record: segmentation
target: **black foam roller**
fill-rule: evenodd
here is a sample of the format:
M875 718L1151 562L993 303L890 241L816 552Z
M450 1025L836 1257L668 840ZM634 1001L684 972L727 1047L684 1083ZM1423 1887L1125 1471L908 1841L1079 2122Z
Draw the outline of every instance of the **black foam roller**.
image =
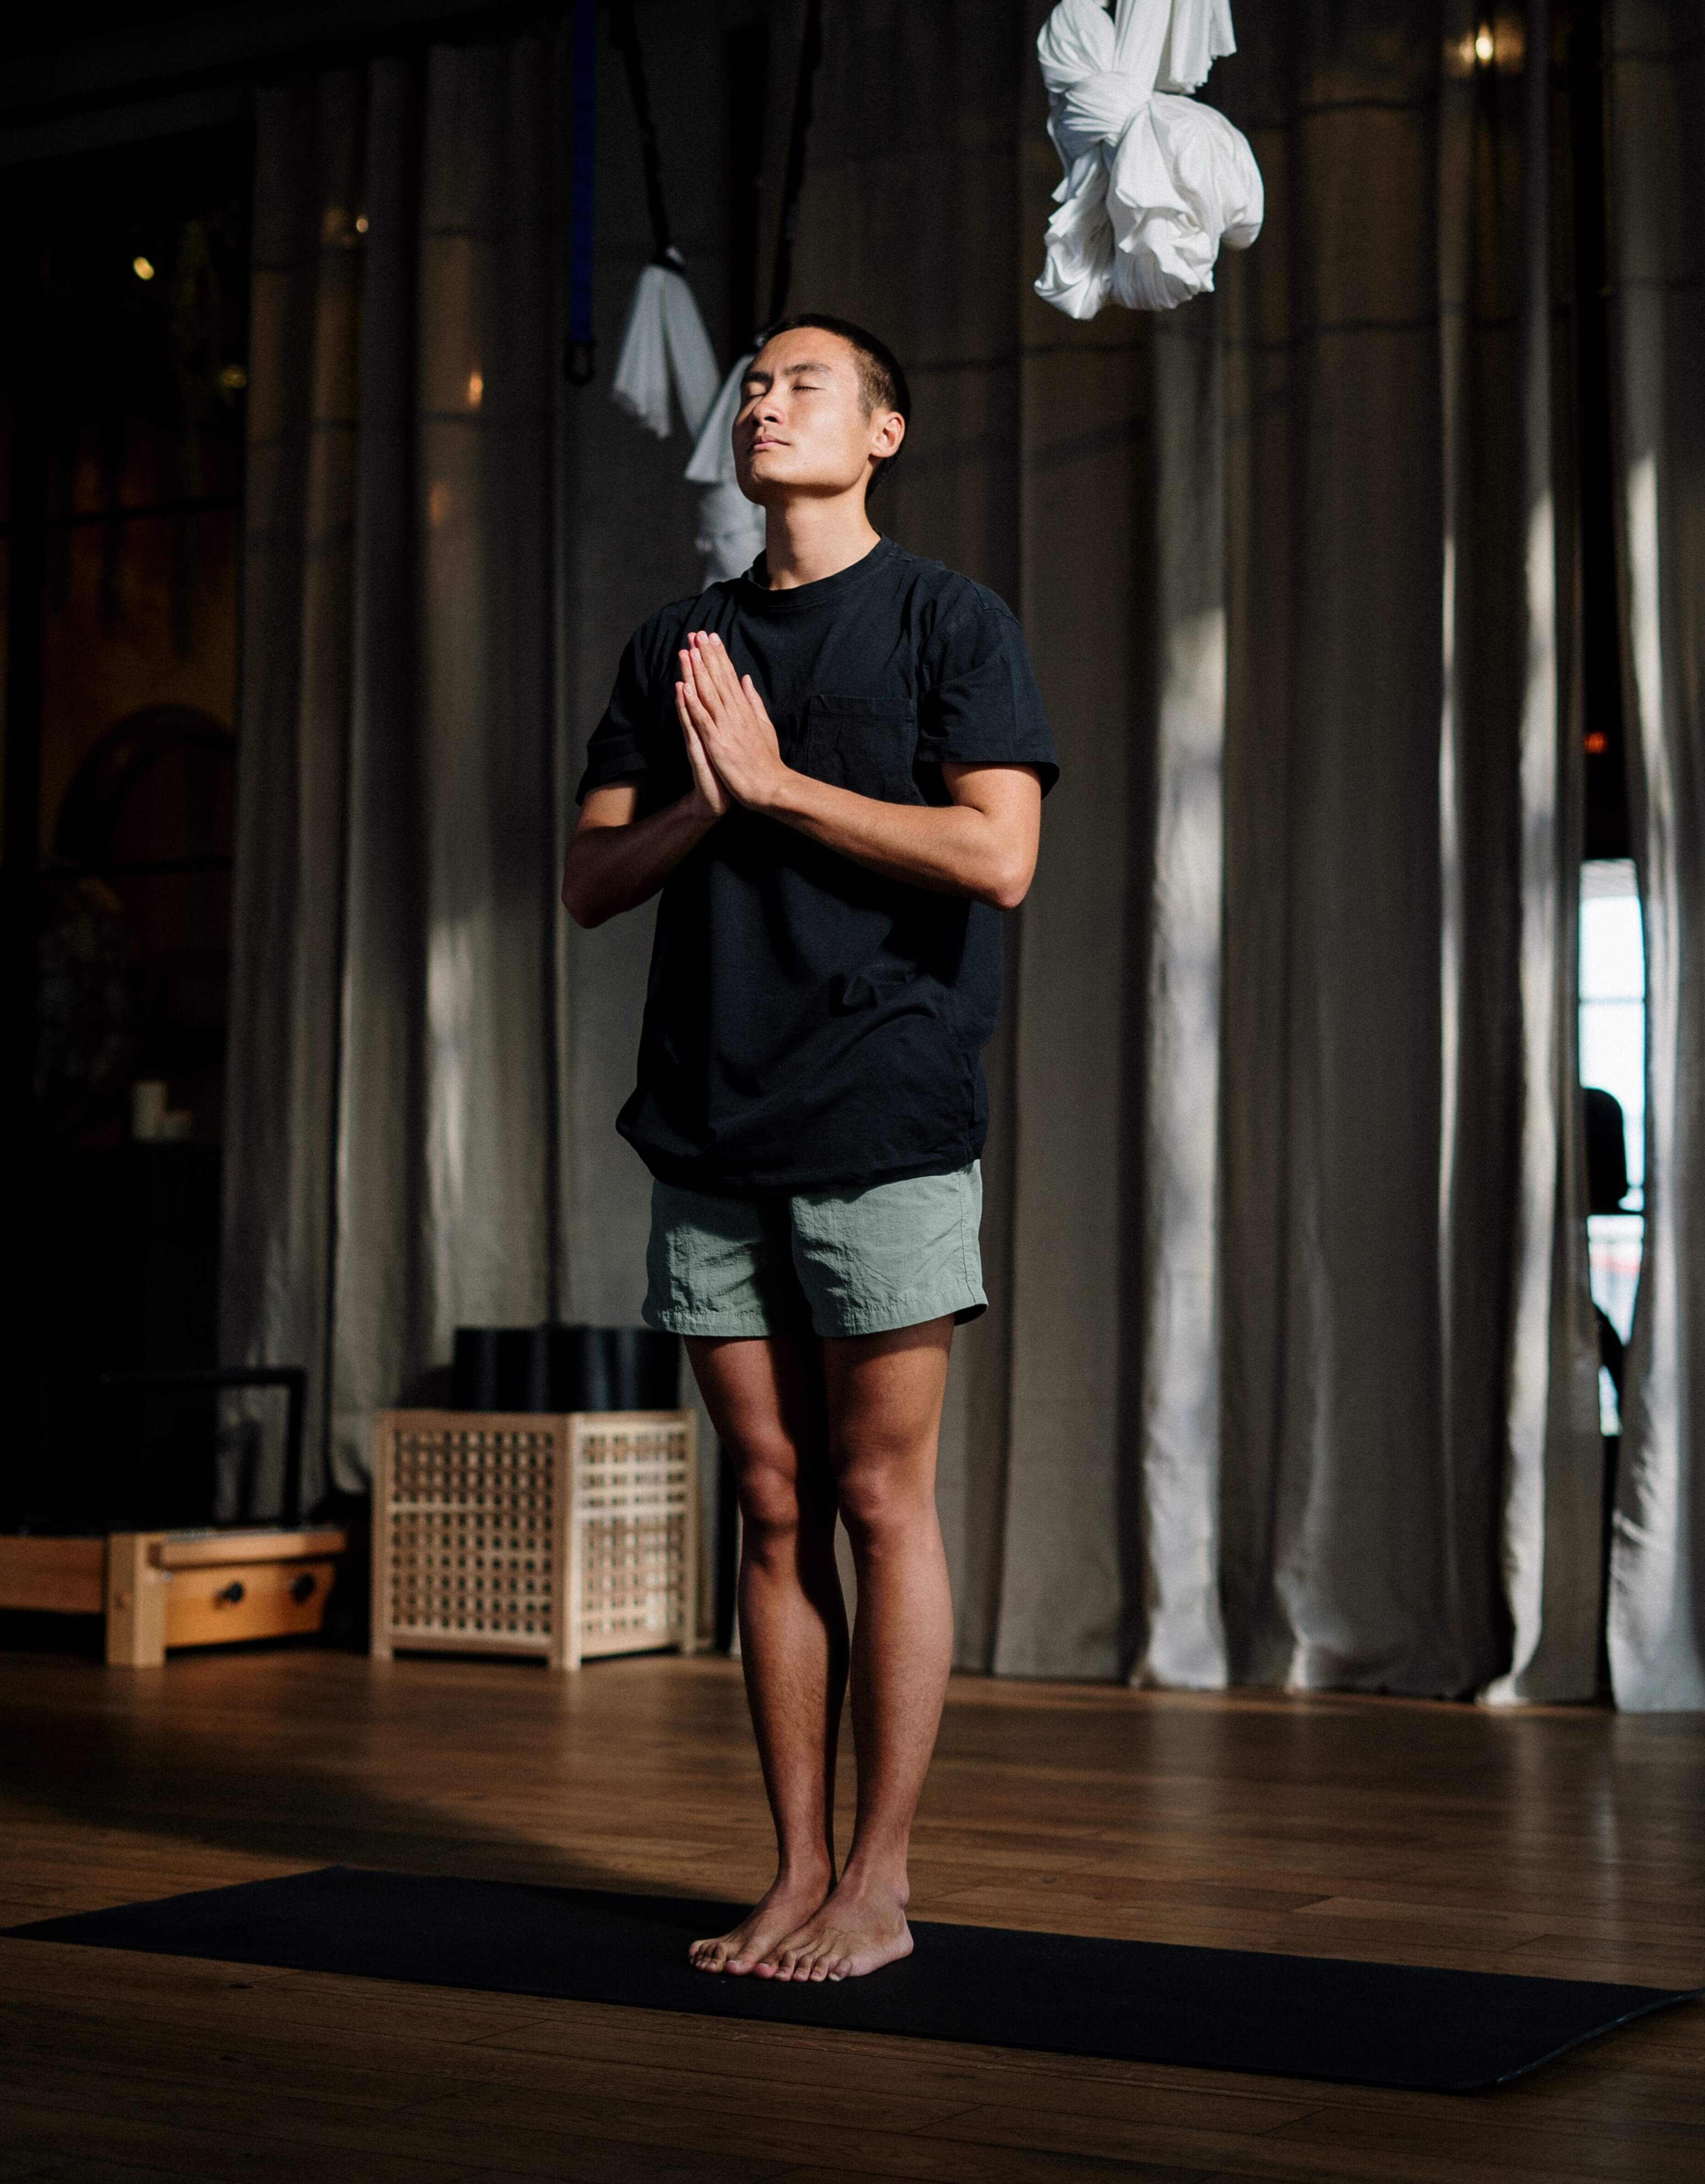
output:
M671 1333L642 1326L607 1329L614 1409L666 1409L677 1407L679 1397L679 1338Z
M672 1333L646 1328L548 1323L528 1328L458 1328L454 1336L452 1401L457 1409L537 1412L674 1408L679 1402L679 1339Z

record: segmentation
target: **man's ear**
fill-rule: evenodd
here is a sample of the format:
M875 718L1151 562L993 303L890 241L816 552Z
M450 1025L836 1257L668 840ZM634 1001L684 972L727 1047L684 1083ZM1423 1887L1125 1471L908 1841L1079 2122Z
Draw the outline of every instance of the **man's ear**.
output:
M906 421L898 411L889 411L882 414L874 432L872 453L880 460L891 459L897 451L905 434Z

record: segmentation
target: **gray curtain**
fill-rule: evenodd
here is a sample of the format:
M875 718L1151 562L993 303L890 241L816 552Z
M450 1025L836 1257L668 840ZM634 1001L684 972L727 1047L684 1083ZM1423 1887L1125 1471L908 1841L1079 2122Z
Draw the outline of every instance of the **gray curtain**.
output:
M573 785L622 641L660 601L696 588L695 506L682 436L660 443L610 408L606 380L628 292L652 250L639 154L618 53L599 41L596 299L604 377L571 390L560 377L565 43L544 35L387 58L265 92L259 101L238 835L221 1341L229 1362L304 1364L311 1374L309 1489L364 1484L376 1409L443 1396L454 1326L565 1318L632 1324L642 1299L649 1177L612 1127L632 1079L651 926L646 913L581 934L556 902ZM702 92L722 64L721 23L692 0L655 0L643 9L655 114L670 149L675 229L726 353L722 107ZM276 1506L276 1444L270 1468L226 1479L226 1513Z
M1705 157L1699 127L1705 104L1705 36L1699 7L1671 0L1613 0L1610 64L1614 350L1629 671L1624 715L1633 755L1635 852L1646 932L1648 1086L1645 1252L1628 1370L1613 1557L1609 1646L1619 1702L1647 1710L1705 1708Z
M561 1284L560 984L551 871L564 789L554 716L555 92L551 46L527 39L505 47L446 47L264 92L259 110L232 1048L229 1076L223 1344L231 1358L307 1364L313 1376L312 1440L345 1486L365 1476L371 1414L447 1355L456 1322L533 1320L554 1310Z
M1267 232L1185 310L1069 323L1031 294L1056 169L1032 50L1042 0L829 0L791 299L872 323L907 359L917 402L908 451L873 508L882 528L994 585L1023 616L1062 753L1035 889L1009 922L1008 1004L993 1049L983 1243L992 1308L956 1345L940 1485L966 1669L1204 1686L1244 1681L1531 1700L1591 1696L1602 1619L1599 1442L1574 1043L1580 621L1568 418L1567 108L1548 88L1548 9L1502 17L1489 64L1461 0L1311 9L1239 0L1240 50L1209 86L1254 142L1269 189ZM554 382L551 58L532 43L434 54L270 95L262 114L226 1300L227 1353L313 1366L335 1468L359 1479L371 1411L443 1363L456 1321L637 1315L647 1178L611 1127L631 1073L650 920L574 932L554 907L569 788L627 630L696 582L684 450ZM1697 304L1697 233L1679 199L1687 57L1651 62L1648 30L1619 79L1620 142L1675 147L1621 194L1630 619L1641 681L1647 915L1684 937L1697 889L1697 429L1681 390ZM1653 1246L1619 1514L1613 1652L1624 1703L1697 1703L1697 1511L1685 1494L1694 1201L1681 1151L1701 1084L1678 939L1653 973ZM722 355L723 143L715 11L655 0L639 8L679 233ZM610 56L601 58L599 322L610 332L648 248L635 142ZM766 202L774 220L803 8L773 0Z
M1572 1007L1579 805L1570 493L1553 407L1567 347L1552 349L1554 207L1545 10L1502 25L1496 64L1476 65L1469 9L1389 3L1313 11L1240 0L1238 54L1209 87L1251 138L1268 180L1268 226L1253 252L1223 263L1217 296L1173 315L1067 323L1030 295L1055 169L1030 47L1044 8L830 3L795 295L878 326L909 360L918 408L883 521L900 538L995 584L1024 618L1062 751L1036 887L1011 923L1008 1011L995 1052L985 1242L996 1306L959 1341L942 1480L967 1668L1207 1685L1241 1680L1537 1699L1591 1696L1600 1624L1600 1468Z

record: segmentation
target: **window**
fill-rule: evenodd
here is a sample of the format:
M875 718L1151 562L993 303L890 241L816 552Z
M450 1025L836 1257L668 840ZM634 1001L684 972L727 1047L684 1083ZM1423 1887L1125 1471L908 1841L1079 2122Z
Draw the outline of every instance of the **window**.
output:
M1587 1219L1593 1300L1624 1345L1630 1336L1642 1251L1645 1128L1645 1008L1643 932L1633 861L1624 859L1590 861L1582 866L1580 983L1580 1069L1582 1084L1611 1094L1621 1108L1628 1189L1615 1210L1592 1210ZM1602 1417L1607 1435L1619 1433L1619 1404L1609 1372L1601 1372Z

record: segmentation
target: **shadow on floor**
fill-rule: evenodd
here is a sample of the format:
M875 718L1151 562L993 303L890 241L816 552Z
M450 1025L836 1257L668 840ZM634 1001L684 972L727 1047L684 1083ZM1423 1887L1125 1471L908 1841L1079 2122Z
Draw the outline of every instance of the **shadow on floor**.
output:
M572 1844L579 1780L593 1802L610 1774L599 1702L588 1711L532 1663L432 1662L426 1676L398 1685L394 1668L377 1693L356 1657L269 1647L231 1648L141 1674L136 1683L65 1655L0 1655L0 1814L63 1823L69 1840L8 1862L20 1876L36 1868L31 1898L57 1866L50 1892L65 1898L41 1912L159 1896L250 1877L228 1858L282 1869L336 1864L561 1886L669 1890L671 1881ZM540 1814L537 1835L502 1815L519 1806ZM421 1781L418 1797L376 1786L379 1775ZM490 1818L465 1809L490 1796ZM113 1886L91 1892L97 1874Z

